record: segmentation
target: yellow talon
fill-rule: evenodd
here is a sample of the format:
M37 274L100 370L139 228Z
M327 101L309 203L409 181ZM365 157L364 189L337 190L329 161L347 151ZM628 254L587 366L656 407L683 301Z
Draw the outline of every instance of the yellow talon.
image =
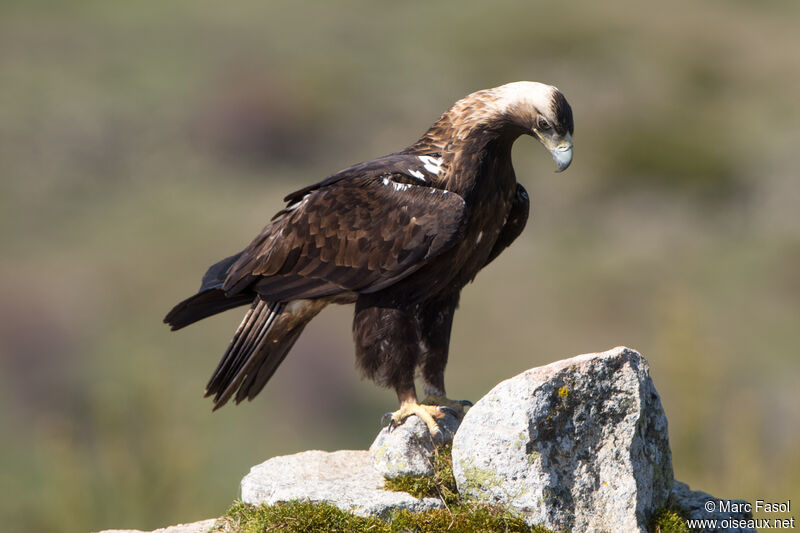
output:
M416 415L426 424L432 436L438 435L440 430L435 420L437 418L444 418L445 412L435 405L423 405L414 401L402 403L399 409L391 414L391 419L388 426L390 430L399 425L409 416Z
M436 406L452 412L459 420L462 419L465 414L465 408L473 405L469 400L454 400L441 396L428 396L420 403L424 405Z
M460 419L464 416L466 406L472 406L471 402L451 400L443 397L439 397L429 396L420 403L413 397L401 402L400 409L392 413L388 413L384 417L384 423L388 418L388 427L390 431L399 425L408 417L414 415L418 416L427 426L432 436L435 437L441 432L437 423L436 419L444 418L448 412Z

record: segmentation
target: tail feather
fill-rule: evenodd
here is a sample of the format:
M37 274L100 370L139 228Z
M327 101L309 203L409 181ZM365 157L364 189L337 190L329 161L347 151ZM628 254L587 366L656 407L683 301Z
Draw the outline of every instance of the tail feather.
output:
M177 330L212 315L252 302L255 296L253 292L246 291L228 296L221 288L229 269L242 254L239 253L218 262L210 267L203 277L199 292L177 304L164 318L164 322L170 325L172 330Z
M251 354L258 339L262 337L271 326L275 318L282 311L282 306L277 305L273 307L268 303L260 299L255 302L242 321L220 362L217 370L212 378L212 383L214 379L226 384L234 379L239 370Z
M295 343L304 329L304 325L295 328L281 340L280 345L272 348L272 352L269 358L265 358L261 363L259 367L249 374L247 380L242 384L237 393L235 398L236 404L245 399L251 400L261 391L283 361L292 347Z
M244 378L249 367L259 360L258 353L264 339L285 306L283 303L273 303L257 298L243 319L230 344L220 361L206 388L206 396L214 395L215 410L225 404Z
M210 267L203 278L200 291L176 305L163 320L175 330L229 309L247 304L251 305L207 384L205 396L214 396L214 410L223 406L235 394L236 403L256 396L275 372L299 337L305 326L329 302L323 298L308 299L280 302L272 293L267 301L265 292L254 286L241 287L235 292L225 292L222 288L232 267L241 257L241 253L222 260Z
M223 380L227 384L225 390L215 398L215 403L221 406L226 402L241 383L251 372L252 367L261 363L264 358L272 358L272 354L258 352L266 352L268 346L264 346L264 341L274 322L281 312L283 305L280 305L278 309L270 309L266 317L260 316L254 322L256 329L246 337L239 347L230 348L233 359Z
M164 322L170 325L173 332L209 316L252 302L254 297L253 293L242 293L229 297L220 289L209 289L190 297L176 305L164 318Z
M206 396L214 396L214 410L220 408L235 395L235 403L254 398L262 389L275 372L299 337L307 323L327 304L323 301L305 301L299 305L295 302L284 303L269 302L259 297L255 301L241 323L206 388Z

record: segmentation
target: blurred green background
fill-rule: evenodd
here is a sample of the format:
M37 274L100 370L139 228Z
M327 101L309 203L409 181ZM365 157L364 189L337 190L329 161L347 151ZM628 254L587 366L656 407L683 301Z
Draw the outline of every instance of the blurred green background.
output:
M207 265L242 248L280 207L282 195L354 163L400 149L413 141L455 100L473 91L525 78L556 84L574 108L576 155L570 171L556 175L548 154L529 137L519 140L513 151L518 177L531 194L534 215L521 239L464 291L454 329L448 387L451 397L477 399L499 381L525 369L577 354L628 344L647 356L669 420L676 478L719 496L780 501L800 497L800 187L797 161L800 144L800 3L795 1L553 2L338 2L90 1L5 1L0 4L0 456L0 523L5 531L83 532L113 527L150 528L220 515L238 494L238 482L251 466L272 456L310 449L367 448L379 428L380 415L395 408L394 394L359 379L353 365L349 308L327 309L310 327L257 401L212 414L202 390L243 313L233 311L173 335L160 321L174 303L195 291Z

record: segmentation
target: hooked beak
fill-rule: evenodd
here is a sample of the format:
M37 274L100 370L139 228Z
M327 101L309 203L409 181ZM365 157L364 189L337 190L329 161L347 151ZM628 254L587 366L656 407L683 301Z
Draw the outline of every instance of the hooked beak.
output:
M571 135L568 132L562 139L552 139L539 133L537 130L534 130L536 136L551 153L553 158L557 165L556 172L561 172L567 168L571 163L573 155L573 143Z
M573 155L573 144L570 133L567 133L563 140L551 152L554 159L557 164L557 168L556 172L561 172L567 168L571 163Z

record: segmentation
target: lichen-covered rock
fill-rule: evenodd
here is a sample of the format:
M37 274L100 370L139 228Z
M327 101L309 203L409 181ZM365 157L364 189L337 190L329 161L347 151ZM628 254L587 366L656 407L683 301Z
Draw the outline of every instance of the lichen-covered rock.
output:
M666 417L649 374L648 364L640 354L627 348L617 348L600 354L587 354L529 370L497 385L466 414L453 442L453 467L460 494L486 502L508 505L521 512L529 524L540 524L553 530L590 531L644 531L651 514L666 503L673 481Z
M432 437L425 423L417 416L408 417L403 423L393 429L383 428L369 449L375 469L385 477L391 479L404 475L423 476L433 475L433 452L436 446L442 445L451 442L460 422L456 416L447 413L445 417L438 421L440 432L436 437Z
M692 491L687 484L676 481L673 486L672 492L670 496L670 505L680 511L681 515L688 519L701 520L707 520L706 525L715 520L719 527L706 527L701 530L705 533L756 533L756 528L736 527L722 527L723 521L733 519L738 524L753 519L752 512L744 510L753 508L744 500L727 500L714 497L707 493L700 491ZM728 510L720 509L724 505Z
M313 450L286 456L275 457L253 467L241 482L242 502L250 504L270 504L296 500L332 504L343 510L362 516L387 516L393 509L407 509L414 512L443 507L443 503L437 498L416 498L406 493L382 490L385 479L374 467L368 451L364 450L355 451L349 450L330 452Z

